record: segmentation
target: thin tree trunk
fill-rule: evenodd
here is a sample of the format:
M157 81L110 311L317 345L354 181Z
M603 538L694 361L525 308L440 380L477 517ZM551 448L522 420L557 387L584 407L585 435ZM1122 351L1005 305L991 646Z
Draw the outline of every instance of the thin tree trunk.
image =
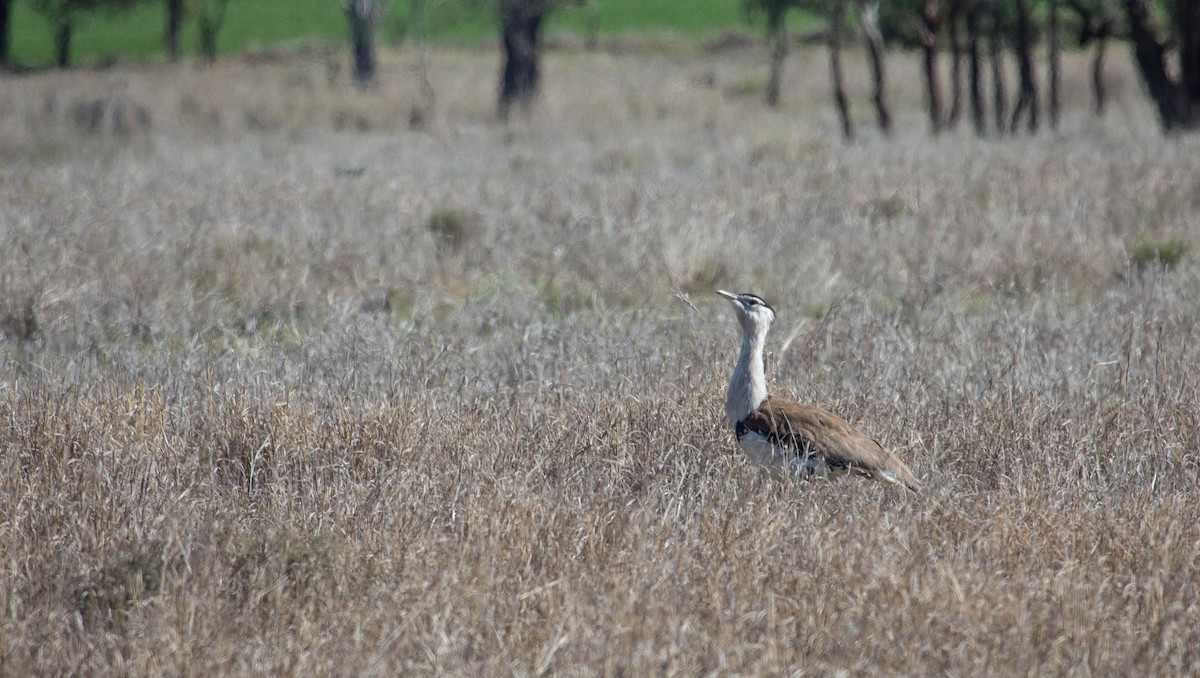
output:
M1106 106L1106 89L1103 72L1107 46L1107 33L1102 33L1097 37L1095 50L1092 62L1091 75L1094 105L1093 106L1094 114L1098 116L1104 113Z
M936 135L943 130L943 118L939 79L937 69L936 34L938 29L939 21L936 0L924 0L922 13L918 26L921 38L923 57L923 67L925 75L928 107L932 133Z
M198 12L197 19L197 25L199 36L199 46L203 61L209 65L215 63L218 51L217 42L218 36L223 23L228 0L206 0Z
M1060 115L1060 97L1061 43L1059 14L1060 0L1049 0L1050 5L1049 10L1049 99L1048 103L1051 129L1057 129Z
M7 68L11 66L10 41L10 32L11 0L0 0L0 68Z
M979 46L980 36L980 16L983 6L978 2L974 2L968 9L966 13L966 20L968 63L969 74L968 78L972 116L973 123L977 136L983 137L987 134L986 108L982 91L982 63Z
M1027 0L1016 0L1017 17L1016 56L1018 61L1019 83L1018 96L1010 122L1011 133L1015 133L1019 127L1022 116L1027 116L1029 133L1036 132L1039 121L1039 108L1036 81L1032 55L1032 31Z
M502 0L500 14L504 54L504 62L501 78L498 112L501 119L507 119L513 104L528 105L536 95L539 82L540 30L545 11L540 3L525 2L521 0Z
M772 5L768 12L768 41L770 52L770 70L766 93L766 99L769 106L777 107L779 102L783 67L788 51L788 41L786 27L785 7Z
M965 50L962 34L962 24L960 13L962 2L953 4L953 9L948 19L949 36L951 44L952 55L951 68L951 102L946 121L948 128L954 129L962 115L963 103L963 65Z
M67 68L70 63L70 46L72 35L72 24L69 18L64 17L60 19L55 35L55 43L56 63L59 68Z
M1002 136L1006 128L1007 115L1006 100L1007 96L1005 83L1003 63L1003 50L1000 9L998 0L989 0L991 8L990 38L989 43L993 90L993 111L996 134Z
M1093 97L1093 113L1098 116L1103 114L1106 103L1106 90L1103 73L1107 50L1108 38L1115 35L1115 23L1104 3L1094 9L1077 0L1050 0L1055 4L1068 9L1076 14L1080 23L1079 47L1083 47L1094 41L1095 47L1091 63L1091 81Z
M866 40L873 83L873 100L876 111L877 123L881 132L885 135L891 135L892 120L886 93L885 45L883 36L878 26L878 0L860 0L859 5L860 20Z
M166 21L164 35L164 41L170 61L175 62L180 59L180 38L184 17L184 0L165 0Z
M845 140L852 140L854 136L853 124L850 116L848 100L845 93L841 65L840 54L842 25L844 21L844 3L836 2L832 8L828 39L828 46L830 54L831 82L835 103L841 123Z

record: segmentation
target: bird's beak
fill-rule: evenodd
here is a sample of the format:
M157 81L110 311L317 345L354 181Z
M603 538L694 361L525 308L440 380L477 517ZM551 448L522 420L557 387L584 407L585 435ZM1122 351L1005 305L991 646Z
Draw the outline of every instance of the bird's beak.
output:
M718 289L716 293L732 301L736 301L737 295L724 290Z

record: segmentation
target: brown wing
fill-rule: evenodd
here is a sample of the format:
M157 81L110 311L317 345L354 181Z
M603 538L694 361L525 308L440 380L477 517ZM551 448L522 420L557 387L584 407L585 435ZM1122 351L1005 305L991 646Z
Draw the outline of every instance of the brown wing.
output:
M827 411L776 398L770 397L743 420L742 425L765 436L776 445L797 450L798 454L815 454L823 457L830 466L836 468L848 468L872 477L897 481L915 492L921 491L921 483L910 470L896 455L882 447L879 443L857 431L845 420Z

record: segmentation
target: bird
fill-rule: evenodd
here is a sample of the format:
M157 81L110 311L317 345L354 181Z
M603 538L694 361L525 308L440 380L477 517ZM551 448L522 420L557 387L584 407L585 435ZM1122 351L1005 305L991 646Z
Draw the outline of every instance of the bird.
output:
M855 474L901 486L918 494L923 485L903 461L872 438L858 431L842 418L823 409L768 395L763 356L767 334L776 316L774 308L756 294L716 291L732 305L743 334L739 356L729 383L724 413L734 430L739 447L751 460L764 467L775 477L794 475L804 478L837 476Z

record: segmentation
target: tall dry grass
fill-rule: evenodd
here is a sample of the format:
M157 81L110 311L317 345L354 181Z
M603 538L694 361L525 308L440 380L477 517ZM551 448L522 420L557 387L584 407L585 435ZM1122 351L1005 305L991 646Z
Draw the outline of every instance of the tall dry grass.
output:
M491 120L494 55L446 51L430 55L436 107L421 114L414 53L390 54L377 92L355 93L320 60L44 75L5 82L0 101L0 327L0 549L0 673L588 674L817 673L1182 675L1197 673L1200 441L1200 270L1196 263L1200 157L1195 139L1161 137L1126 65L1114 64L1114 107L1103 120L1088 118L1083 61L1071 61L1068 113L1060 132L1000 141L925 134L913 61L896 58L898 138L842 144L826 100L822 55L805 53L789 62L785 108L767 112L753 95L764 70L758 53L551 54L540 107L508 127ZM720 411L738 334L726 308L707 292L716 285L758 291L780 309L769 368L774 391L834 408L902 454L929 488L915 499L865 482L774 484L740 458ZM148 112L146 125L113 128L113 100ZM110 108L99 127L69 112L99 100ZM863 64L855 64L857 113L869 121ZM1144 253L1183 251L1171 267Z

